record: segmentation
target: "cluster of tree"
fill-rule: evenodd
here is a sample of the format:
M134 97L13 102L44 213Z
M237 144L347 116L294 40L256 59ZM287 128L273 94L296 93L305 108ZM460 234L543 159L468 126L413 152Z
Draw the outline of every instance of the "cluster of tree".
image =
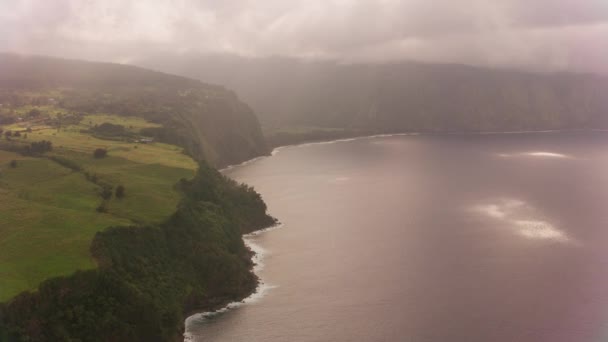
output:
M162 225L151 227L116 227L97 234L90 249L100 269L80 272L68 277L53 279L42 284L37 292L25 292L0 308L0 335L12 341L49 341L72 340L101 341L162 341L177 340L183 327L184 313L197 309L204 310L215 309L231 301L243 299L256 288L257 280L251 269L250 253L241 239L241 233L275 224L275 220L266 214L266 205L252 189L229 180L210 167L202 165L194 180L180 182L184 196L175 214Z
M0 125L10 125L16 122L16 118L13 116L6 115L2 114L1 116L0 114Z
M42 114L42 112L37 108L33 108L27 113L27 117L30 118L36 118L41 116Z
M42 140L40 141L32 142L30 145L25 147L23 153L29 155L37 155L44 154L44 153L52 151L53 148L52 141Z
M93 151L93 157L97 159L105 158L107 155L107 150L102 148L98 148Z
M79 124L82 120L84 115L83 113L59 113L53 118L46 118L45 123L53 127L59 128L71 125L75 125Z
M50 156L49 159L54 161L62 166L72 170L76 172L79 172L83 170L81 166L79 164L72 160L61 156Z
M27 138L27 134L22 134L22 132L20 131L12 131L10 130L4 131L0 129L0 134L3 133L6 139L8 140L12 137L20 138L19 137Z
M90 130L95 136L103 138L106 137L112 138L117 137L130 137L134 135L123 126L106 122L99 125L94 125Z

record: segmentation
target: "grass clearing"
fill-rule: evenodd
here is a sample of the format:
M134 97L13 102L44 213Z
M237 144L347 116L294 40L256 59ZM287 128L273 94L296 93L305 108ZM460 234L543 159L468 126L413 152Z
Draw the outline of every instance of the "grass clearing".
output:
M13 138L12 143L25 145L35 141L48 140L53 143L53 151L45 155L60 157L76 164L82 168L83 172L77 172L45 157L34 158L0 150L0 302L5 301L22 291L36 288L39 283L51 277L70 274L77 270L96 267L89 253L90 243L96 232L115 225L152 224L161 222L174 212L181 195L173 187L182 178L191 178L195 173L197 165L191 158L183 154L180 147L160 143L140 144L117 140L108 140L96 138L85 132L91 121L93 125L108 122L125 126L135 130L155 125L138 118L127 118L105 115L89 115L80 124L58 129L41 125L33 126L27 138ZM102 203L100 182L114 186L123 185L126 189L124 198L113 197L106 201L107 213L100 213L95 210ZM93 151L97 148L107 149L108 157L99 159L93 158ZM84 171L98 179L97 185L86 177ZM20 123L4 129L19 129L28 123ZM9 167L10 160L17 160L17 168Z

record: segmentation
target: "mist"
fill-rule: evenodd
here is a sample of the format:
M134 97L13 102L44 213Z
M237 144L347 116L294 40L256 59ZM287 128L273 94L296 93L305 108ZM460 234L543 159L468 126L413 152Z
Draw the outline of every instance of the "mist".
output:
M608 45L604 43L608 33L608 3L601 0L541 0L535 1L513 0L494 1L472 0L451 1L393 0L366 1L344 0L325 1L283 0L254 1L246 0L206 1L183 0L169 1L89 1L65 0L48 1L24 0L0 0L0 50L12 52L124 63L130 63L150 55L227 54L251 57L282 56L310 59L334 60L346 63L378 63L408 60L549 71L608 72Z

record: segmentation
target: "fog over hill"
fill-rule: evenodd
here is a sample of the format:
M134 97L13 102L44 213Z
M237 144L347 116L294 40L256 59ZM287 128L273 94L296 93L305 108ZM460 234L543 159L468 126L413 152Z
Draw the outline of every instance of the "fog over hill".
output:
M143 60L139 64L156 69L197 78L224 85L236 91L255 111L263 123L269 126L302 125L384 131L499 131L598 128L608 128L608 98L603 94L608 85L608 77L598 74L563 72L533 72L475 67L455 64L438 64L407 62L380 64L346 64L329 61L317 62L286 58L247 58L223 55L203 56L165 56Z
M551 0L453 1L393 0L371 1L272 0L257 2L239 0L219 1L120 1L86 2L71 0L41 2L20 0L0 3L0 16L4 24L0 29L0 46L8 51L142 65L222 85L234 90L253 108L266 124L273 123L356 128L375 130L504 130L603 127L606 104L600 91L606 84L605 78L577 73L608 74L608 45L603 43L608 35L608 6L604 0ZM540 76L524 72L544 72Z

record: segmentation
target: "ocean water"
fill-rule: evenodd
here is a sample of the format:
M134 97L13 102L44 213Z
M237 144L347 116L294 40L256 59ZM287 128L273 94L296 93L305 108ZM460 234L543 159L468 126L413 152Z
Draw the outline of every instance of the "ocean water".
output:
M228 176L254 186L267 202L271 214L282 222L280 227L246 237L249 244L258 254L256 271L263 281L257 294L214 315L195 315L186 322L191 341L278 341L547 342L585 342L608 341L608 132L546 133L427 136L388 136L282 148L272 156L226 170Z

